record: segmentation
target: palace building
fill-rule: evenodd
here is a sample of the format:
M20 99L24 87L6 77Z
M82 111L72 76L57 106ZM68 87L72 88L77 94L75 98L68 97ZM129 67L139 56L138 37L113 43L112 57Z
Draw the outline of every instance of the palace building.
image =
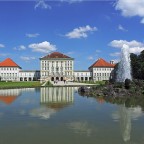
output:
M6 81L8 80L13 81L19 81L19 72L21 69L21 67L15 63L12 59L8 58L4 60L5 61L0 62L0 80L2 81Z
M74 58L72 58L61 53L57 52L53 52L53 53L47 55L41 58L40 59L40 69L41 79L44 80L42 79L47 79L52 81L56 80L63 81L64 79L73 80L73 72L74 62Z
M113 61L108 62L101 58L99 59L88 68L88 70L74 71L74 58L72 58L66 55L59 52L53 52L41 58L40 59L40 70L21 70L23 69L12 60L13 59L8 58L1 62L0 63L0 80L3 81L35 81L39 80L43 81L47 80L52 81L57 81L55 80L61 81L65 80L70 81L91 81L89 80L98 81L108 80L112 77L112 73L115 65Z
M40 79L40 71L23 71L21 67L15 63L12 59L8 58L4 60L5 61L0 62L0 80L3 81L32 81Z
M77 81L88 81L92 80L91 73L91 72L87 70L83 71L85 70L80 70L78 71L74 71L74 80Z
M99 59L89 67L89 71L91 72L91 76L94 81L98 81L109 80L111 77L112 79L112 74L114 67L115 66L114 61L110 61L110 63L105 61L105 60L101 58Z

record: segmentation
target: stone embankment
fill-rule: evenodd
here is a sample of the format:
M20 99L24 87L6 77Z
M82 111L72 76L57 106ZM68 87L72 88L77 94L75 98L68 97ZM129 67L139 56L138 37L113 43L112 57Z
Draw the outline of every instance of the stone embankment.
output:
M84 86L80 87L78 91L80 92L78 93L82 93L88 96L98 96L115 97L124 97L122 96L127 97L125 96L129 97L133 95L135 95L139 96L144 94L144 82L141 80L135 80L132 82L126 78L125 83L113 83L115 84L108 83L104 85L99 85L94 87L90 87L90 88Z
M105 101L115 103L122 104L126 103L129 106L134 106L139 105L143 107L144 107L144 82L141 80L134 80L131 82L130 80L126 80L125 83L113 83L115 84L108 83L104 85L94 86L89 88L84 86L80 87L78 90L79 94L83 96L99 98L103 98Z

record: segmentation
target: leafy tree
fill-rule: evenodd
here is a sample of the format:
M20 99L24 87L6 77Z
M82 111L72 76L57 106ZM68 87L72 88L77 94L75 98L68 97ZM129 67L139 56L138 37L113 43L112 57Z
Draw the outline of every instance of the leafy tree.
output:
M139 54L141 55L137 55L132 53L130 55L131 61L132 75L134 79L144 79L144 51L143 51Z
M142 51L139 56L140 69L141 75L140 73L141 79L144 79L144 51Z
M140 76L140 71L139 70L140 64L138 60L138 56L135 54L131 53L130 55L131 63L132 77L135 79L138 79Z

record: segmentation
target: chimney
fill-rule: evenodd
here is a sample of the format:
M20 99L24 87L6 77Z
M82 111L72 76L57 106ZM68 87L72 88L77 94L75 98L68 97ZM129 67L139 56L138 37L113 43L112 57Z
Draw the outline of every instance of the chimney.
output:
M110 64L114 64L114 60L112 60L111 59Z

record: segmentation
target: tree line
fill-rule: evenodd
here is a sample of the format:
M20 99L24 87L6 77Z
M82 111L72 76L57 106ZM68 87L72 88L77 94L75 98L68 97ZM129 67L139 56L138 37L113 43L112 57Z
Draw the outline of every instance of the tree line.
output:
M132 75L133 79L139 79L144 80L144 50L138 55L137 55L133 53L130 54L131 63L131 67Z

